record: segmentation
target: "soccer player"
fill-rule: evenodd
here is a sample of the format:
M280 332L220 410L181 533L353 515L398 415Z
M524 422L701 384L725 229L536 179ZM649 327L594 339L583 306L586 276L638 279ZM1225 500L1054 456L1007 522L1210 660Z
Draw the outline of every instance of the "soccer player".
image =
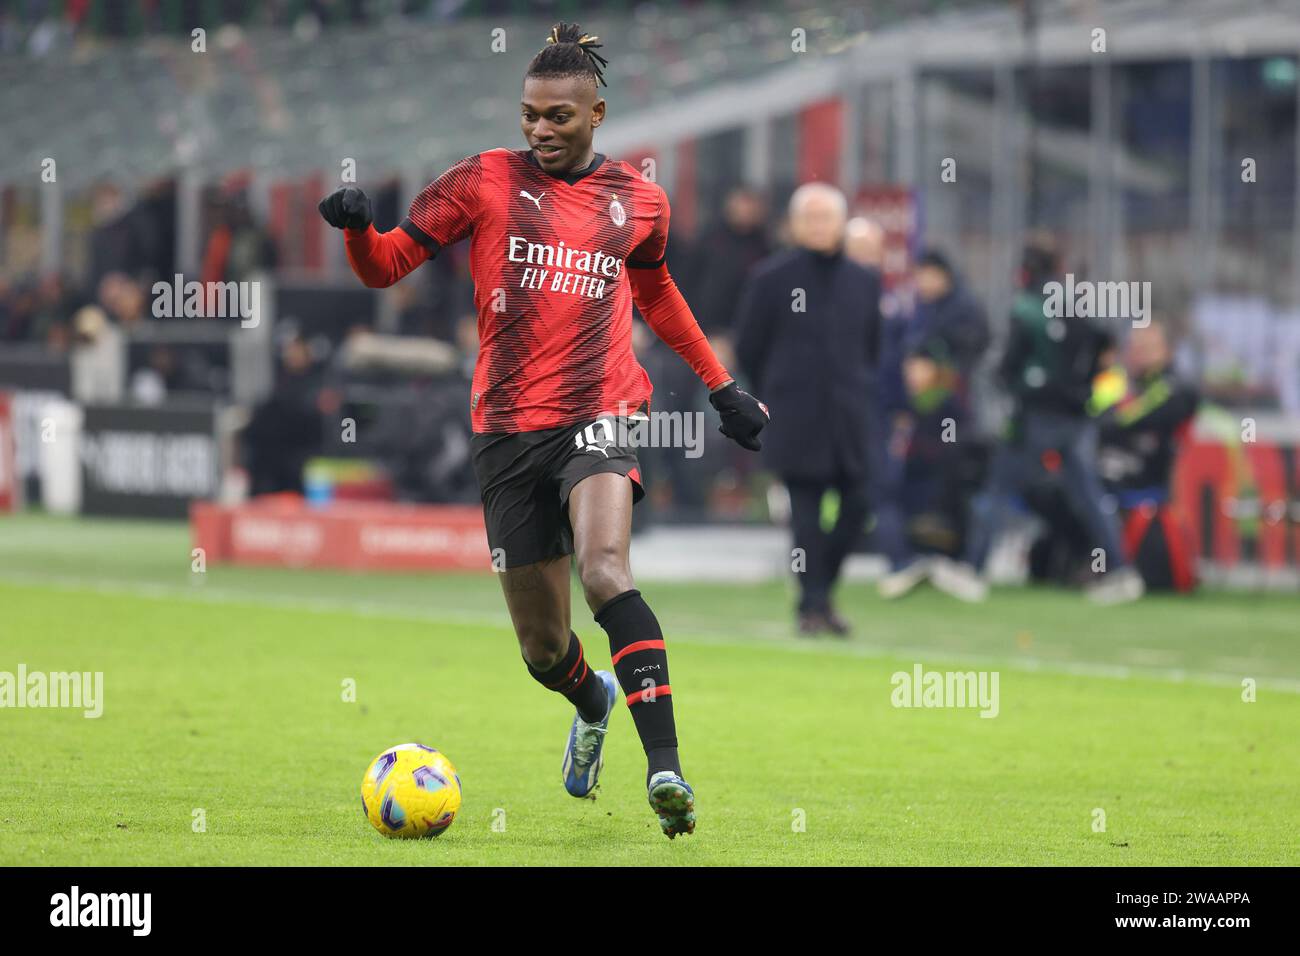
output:
M343 231L351 267L368 287L388 287L449 245L470 236L480 348L468 404L473 427L472 457L483 500L488 540L526 667L535 681L567 698L576 708L563 760L564 787L575 797L586 797L597 783L608 720L621 685L647 757L648 800L668 838L695 830L694 794L680 767L665 644L658 621L632 580L629 559L632 505L645 495L631 436L648 415L652 385L631 351L633 300L651 328L701 377L721 418L721 433L756 451L768 409L738 387L713 352L664 265L670 210L665 191L626 164L593 151L593 135L606 116L606 101L596 95L606 62L597 39L575 24L559 23L525 72L520 122L527 150L494 149L463 159L422 191L397 229L381 234L373 228L369 201L359 188L342 188L320 202L321 215ZM615 675L590 669L570 621L570 555L574 555L586 602L608 637Z

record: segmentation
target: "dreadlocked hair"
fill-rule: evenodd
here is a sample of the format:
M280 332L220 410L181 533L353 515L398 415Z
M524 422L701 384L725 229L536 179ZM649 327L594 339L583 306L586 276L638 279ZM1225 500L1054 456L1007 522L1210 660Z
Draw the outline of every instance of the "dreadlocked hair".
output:
M553 26L545 47L534 56L527 69L526 76L591 76L600 84L607 86L602 70L609 62L596 51L602 46L598 36L585 34L577 23L559 22Z

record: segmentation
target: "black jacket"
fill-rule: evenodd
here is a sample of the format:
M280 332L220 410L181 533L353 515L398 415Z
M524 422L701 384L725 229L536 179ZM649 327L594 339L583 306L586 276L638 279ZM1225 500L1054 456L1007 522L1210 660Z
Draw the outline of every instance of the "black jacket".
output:
M738 233L724 223L704 235L697 245L697 254L691 258L697 273L688 279L692 294L688 297L698 323L707 335L733 331L735 306L750 272L772 252L763 232Z
M752 389L769 407L772 419L762 434L764 458L770 469L789 478L825 478L839 471L854 477L867 474L874 385L873 373L878 356L881 326L879 273L852 262L840 253L830 256L797 249L782 251L762 261L751 274L741 295L735 320L737 357ZM803 290L803 311L796 311L795 290Z
M1195 388L1182 381L1169 368L1152 372L1132 383L1129 396L1101 416L1101 472L1112 490L1131 490L1168 489L1176 456L1185 427L1197 412L1199 396Z
M1044 297L1039 292L1024 290L1013 304L1008 342L999 367L1000 375L1017 405L1017 417L1034 413L1051 413L1085 419L1095 377L1101 370L1100 357L1113 343L1113 336L1093 319L1048 317L1044 311Z
M988 349L990 339L988 323L983 308L963 284L954 278L952 290L936 302L919 304L916 315L907 331L906 354L927 357L939 363L955 367L966 378Z

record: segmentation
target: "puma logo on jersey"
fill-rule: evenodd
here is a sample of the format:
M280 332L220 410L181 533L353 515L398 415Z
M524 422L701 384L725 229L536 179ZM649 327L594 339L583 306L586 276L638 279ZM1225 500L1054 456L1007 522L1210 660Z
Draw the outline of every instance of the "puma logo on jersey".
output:
M535 197L526 191L524 190L520 190L520 195L534 202L535 206L540 210L540 200L544 197L545 193L544 192Z

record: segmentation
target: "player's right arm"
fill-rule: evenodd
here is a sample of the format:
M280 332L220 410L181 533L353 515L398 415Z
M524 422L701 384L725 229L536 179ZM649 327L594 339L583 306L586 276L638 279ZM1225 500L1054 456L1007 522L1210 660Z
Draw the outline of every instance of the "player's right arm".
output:
M429 256L416 240L400 229L381 234L373 226L370 201L363 191L354 187L344 187L322 200L318 208L327 223L344 231L347 255L353 271L368 288L385 288L411 272Z
M392 231L380 234L373 226L370 202L363 191L355 187L343 187L321 201L319 211L328 224L344 231L347 255L354 272L369 288L389 287L436 254L442 246L452 244L469 235L480 212L481 157L476 155L463 160L427 186L411 204L407 217Z

